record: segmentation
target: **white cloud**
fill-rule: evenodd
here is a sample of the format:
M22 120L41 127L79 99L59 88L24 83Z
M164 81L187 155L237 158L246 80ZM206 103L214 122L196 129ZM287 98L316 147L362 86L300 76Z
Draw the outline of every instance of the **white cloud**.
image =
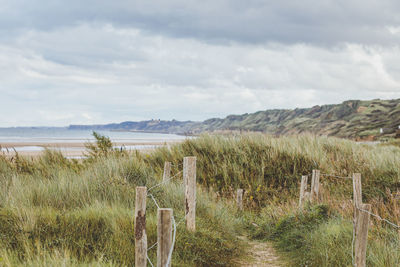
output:
M0 38L0 126L31 125L67 125L73 123L100 123L157 118L187 120L197 120L256 111L261 109L307 107L319 104L336 103L349 99L400 98L400 47L393 42L397 37L397 27L396 18L372 18L374 3L354 13L358 16L354 24L331 23L323 15L337 19L343 10L329 1L313 5L315 9L306 10L309 17L299 12L305 8L290 4L275 5L267 14L271 16L264 21L262 14L265 10L263 3L258 8L254 0L244 8L240 2L215 1L211 9L196 6L196 11L189 11L190 1L184 4L175 0L172 5L160 1L161 8L154 10L154 2L144 2L132 3L126 14L120 1L107 11L102 5L98 19L88 19L90 12L85 6L79 9L73 4L67 8L76 10L76 17L70 18L66 11L57 10L58 18L42 19L36 5L29 4L17 17L29 10L36 14L31 28L0 17L0 32L10 23L16 27ZM296 32L279 34L280 25L287 30L290 24L263 26L263 24L282 20L282 13L289 18ZM357 33L355 37L344 38L364 26L368 28L367 32ZM142 15L129 21L125 15L133 13ZM333 15L319 12L331 7ZM375 33L376 29L384 31L392 37ZM181 13L175 11L172 7L183 5ZM219 18L216 9L227 9ZM116 18L115 8L122 12L121 17ZM365 37L372 32L377 41ZM46 26L45 22L55 22L52 26ZM345 25L349 27L339 34ZM313 33L318 40L312 40ZM305 23L297 25L298 20ZM316 31L307 32L317 27ZM321 29L328 31L321 34Z

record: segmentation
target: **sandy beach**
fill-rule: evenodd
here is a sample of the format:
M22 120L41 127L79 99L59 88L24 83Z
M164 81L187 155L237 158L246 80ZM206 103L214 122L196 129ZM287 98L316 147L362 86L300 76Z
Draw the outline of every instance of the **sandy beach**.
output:
M86 150L85 146L86 142L55 142L51 143L47 142L4 142L0 143L1 151L8 156L13 156L16 152L20 155L27 156L37 156L42 154L45 148L52 149L60 151L65 157L72 158L79 158L83 156ZM170 140L162 142L117 142L113 143L115 147L122 147L128 150L133 150L148 151L154 149L158 147L167 146L177 143L182 142L175 140Z

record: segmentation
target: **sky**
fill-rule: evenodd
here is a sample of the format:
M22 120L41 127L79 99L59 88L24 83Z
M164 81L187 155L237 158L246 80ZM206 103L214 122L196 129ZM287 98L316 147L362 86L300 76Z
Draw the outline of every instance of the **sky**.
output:
M317 105L338 103L351 99L400 99L400 0L310 0L294 1L258 0L143 0L78 0L0 0L0 127L19 126L65 126L71 124L90 124L153 119L201 120L268 109L306 107Z

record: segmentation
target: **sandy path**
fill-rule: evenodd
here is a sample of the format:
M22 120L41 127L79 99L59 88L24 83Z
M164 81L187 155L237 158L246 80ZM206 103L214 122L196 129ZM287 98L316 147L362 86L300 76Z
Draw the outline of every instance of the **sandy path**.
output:
M285 266L276 253L274 249L270 243L266 242L250 240L246 237L239 237L248 244L246 249L247 255L246 259L241 260L238 262L238 266L247 267L262 267L266 266L273 267L281 267Z

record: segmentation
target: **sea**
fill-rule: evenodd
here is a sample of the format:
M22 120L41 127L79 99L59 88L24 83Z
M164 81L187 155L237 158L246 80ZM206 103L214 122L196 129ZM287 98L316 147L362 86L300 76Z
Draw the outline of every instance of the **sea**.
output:
M19 152L22 151L39 151L44 150L43 144L49 144L55 146L69 143L74 144L94 141L92 130L73 130L66 128L32 128L19 127L15 128L0 128L0 144L2 145L1 150L4 151L9 150L9 144L19 144L12 148ZM172 134L137 132L121 131L95 130L100 134L109 137L113 143L123 144L126 143L139 143L139 144L123 146L127 149L141 149L152 148L156 146L155 143L161 143L175 141L181 141L189 137L173 134ZM72 147L66 148L64 148L70 150L75 148Z

